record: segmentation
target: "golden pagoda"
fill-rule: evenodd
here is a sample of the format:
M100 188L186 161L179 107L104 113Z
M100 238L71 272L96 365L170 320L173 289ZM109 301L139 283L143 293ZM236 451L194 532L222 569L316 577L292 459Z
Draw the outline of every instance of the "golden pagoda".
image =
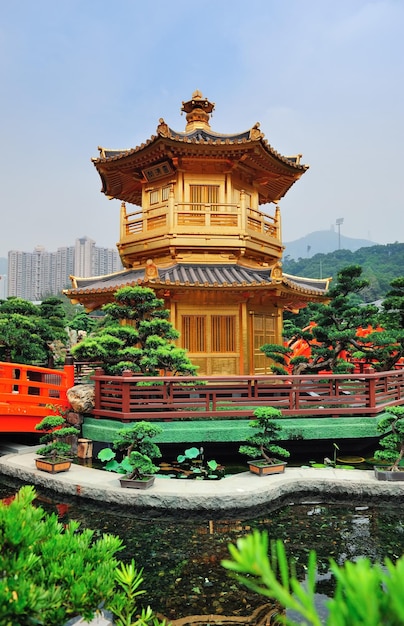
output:
M283 274L281 260L283 251L279 202L309 167L300 163L301 155L286 158L275 151L265 139L258 123L248 130L234 135L220 134L211 130L210 119L215 105L195 90L191 100L182 103L182 110L186 115L185 132L174 131L160 118L156 134L139 146L128 150L99 149L99 157L92 159L102 181L102 191L108 198L121 200L119 252L125 269L112 275L84 278L72 276L72 288L63 292L74 302L83 304L89 312L113 300L113 293L120 287L139 285L150 287L164 300L173 324L181 334L178 344L188 350L191 361L198 366L200 374L261 374L269 371L269 361L259 349L265 343L282 343L283 310L298 310L309 302L325 300L330 279L307 279ZM261 205L274 205L273 214L261 209Z

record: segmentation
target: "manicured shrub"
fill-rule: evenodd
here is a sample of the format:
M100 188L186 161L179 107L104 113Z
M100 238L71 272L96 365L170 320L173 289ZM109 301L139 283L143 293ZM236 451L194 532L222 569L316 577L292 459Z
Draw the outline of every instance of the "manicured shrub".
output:
M37 493L32 486L23 486L10 504L0 502L0 625L5 626L26 626L30 625L60 626L73 616L80 615L87 619L91 619L100 605L114 597L115 573L118 563L115 555L122 548L122 542L118 537L106 534L99 538L95 538L94 531L86 529L81 531L78 522L72 521L64 526L55 514L47 514L42 508L32 505Z

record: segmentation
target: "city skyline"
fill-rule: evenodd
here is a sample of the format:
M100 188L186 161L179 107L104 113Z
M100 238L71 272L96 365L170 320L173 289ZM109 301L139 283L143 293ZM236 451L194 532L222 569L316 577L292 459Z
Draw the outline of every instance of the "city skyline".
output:
M52 252L47 246L43 246L43 244L38 243L33 245L30 250L26 249L10 249L6 251L5 255L0 256L0 259L7 259L8 253L14 250L21 252L34 252L38 248L42 248L48 252ZM75 236L74 241L81 239L87 239L91 240L96 244L98 243L87 235L80 236ZM112 245L110 246L97 246L103 248L110 248L116 250L118 254L116 245ZM57 248L65 247L68 244L63 244Z
M38 301L49 295L60 295L63 290L71 286L70 276L88 277L96 275L112 274L122 268L118 252L114 248L97 247L94 240L88 237L76 238L74 245L60 247L55 251L48 252L44 246L37 245L32 253L16 250L9 250L8 255L7 274L2 275L3 282L0 288L0 293L3 298L13 296L33 301Z

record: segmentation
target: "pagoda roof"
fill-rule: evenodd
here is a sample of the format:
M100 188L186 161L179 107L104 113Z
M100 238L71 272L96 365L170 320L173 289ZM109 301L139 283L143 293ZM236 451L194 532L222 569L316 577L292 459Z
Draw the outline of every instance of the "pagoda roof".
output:
M248 130L234 134L222 134L212 131L208 122L202 122L197 126L189 124L189 129L184 132L173 130L160 118L156 133L138 147L127 149L111 149L99 147L99 157L92 160L102 180L102 192L109 197L141 206L142 184L148 181L147 170L160 167L161 176L169 176L188 159L203 159L222 163L224 171L240 170L244 176L250 177L259 192L260 204L276 202L285 195L290 188L309 167L300 163L301 155L283 156L272 147L265 138L258 123Z
M260 269L247 267L237 264L195 264L177 263L165 268L158 267L156 274L153 278L147 278L145 268L127 269L110 275L82 278L71 276L73 288L63 291L70 299L85 300L98 299L112 294L121 287L141 285L156 288L170 288L237 289L260 290L264 288L272 289L276 288L302 299L306 304L308 300L325 297L331 278L319 279L303 278L281 273L275 279L272 268Z

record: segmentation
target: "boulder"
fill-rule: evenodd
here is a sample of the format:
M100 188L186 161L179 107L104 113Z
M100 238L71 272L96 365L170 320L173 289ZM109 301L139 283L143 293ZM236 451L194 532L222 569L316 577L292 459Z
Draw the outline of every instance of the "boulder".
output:
M80 385L76 385L67 391L67 396L70 403L74 411L78 413L87 413L91 411L94 407L95 403L95 389L94 385L88 384L84 384Z

